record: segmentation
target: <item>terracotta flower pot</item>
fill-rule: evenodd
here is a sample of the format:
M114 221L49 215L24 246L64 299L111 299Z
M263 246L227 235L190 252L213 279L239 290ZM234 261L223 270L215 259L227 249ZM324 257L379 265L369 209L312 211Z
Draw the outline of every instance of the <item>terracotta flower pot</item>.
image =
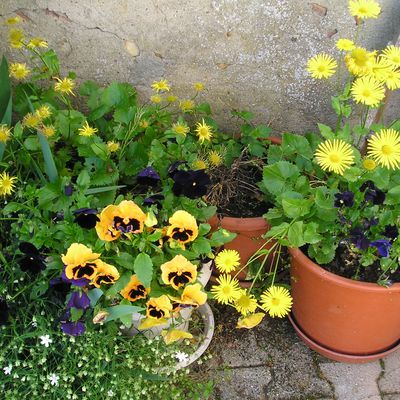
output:
M354 362L365 362L380 358L400 347L400 282L388 288L382 287L374 283L360 282L341 277L325 270L311 260L298 249L289 249L291 257L291 279L293 302L292 321L297 331L307 345L326 357L339 361Z
M236 250L240 254L241 264L238 269L242 268L253 254L267 241L261 237L270 229L268 222L262 217L246 218L224 217L220 218L214 216L209 220L212 230L214 230L220 227L237 234L236 238L230 242L224 245L224 249L229 249ZM238 274L237 278L241 281L242 286L246 286L246 282L244 281L248 272L246 268ZM273 245L271 240L264 248L268 249ZM232 276L236 275L236 272L231 272ZM272 252L269 256L272 260ZM217 272L213 270L213 274L217 274Z
M211 226L212 231L213 231L220 227L237 234L236 238L228 244L224 245L224 249L231 249L239 252L241 260L241 264L238 270L244 266L252 255L267 241L261 237L270 229L270 226L266 220L261 216L257 217L243 218L225 216L220 218L215 215L208 221ZM236 276L238 278L242 287L249 287L252 283L249 281L245 281L248 272L247 267ZM266 140L274 144L281 144L282 141L280 137L270 137ZM213 270L213 275L210 280L215 283L215 278L219 275L217 271ZM272 241L265 246L265 249L270 249L273 243ZM272 251L268 257L268 261L272 261L273 257ZM235 276L237 272L232 272L231 275Z

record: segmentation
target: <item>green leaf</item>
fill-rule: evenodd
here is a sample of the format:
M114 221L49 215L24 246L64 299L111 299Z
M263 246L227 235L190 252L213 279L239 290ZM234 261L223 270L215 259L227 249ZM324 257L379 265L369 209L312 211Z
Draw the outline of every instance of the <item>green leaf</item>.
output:
M254 114L252 112L248 111L233 111L230 113L234 116L236 116L246 121L250 121L254 118Z
M209 103L200 103L196 108L198 112L201 112L207 115L211 115L211 109Z
M321 123L318 123L318 127L322 136L326 139L333 139L335 138L335 134L334 133L330 127Z
M78 176L77 180L76 182L79 187L84 188L88 187L90 183L90 176L87 170L85 169L83 169Z
M400 185L392 188L388 191L385 200L385 204L394 205L400 204Z
M279 209L275 208L270 208L267 213L263 215L263 219L264 218L267 220L272 220L282 218L283 214L282 213Z
M134 313L144 310L144 308L135 306L127 305L117 305L115 306L106 308L105 311L109 313L107 317L106 322L112 321L120 318L127 315L131 315Z
M91 307L94 308L98 301L102 296L103 295L103 291L102 290L98 288L94 288L94 289L88 291L87 294L89 298Z
M235 233L230 232L225 229L218 229L217 231L213 232L210 239L211 243L212 246L217 247L230 242L238 235Z
M30 136L26 138L23 143L25 148L30 151L36 151L40 149L40 145L36 136Z
M295 155L300 155L303 157L310 159L313 157L313 151L307 138L302 136L288 133L284 133L282 136L282 143L281 147L284 155L292 156Z
M288 235L288 243L290 247L300 247L305 244L305 242L303 232L303 221L297 221L289 226L288 232L287 237Z
M323 238L317 231L319 227L320 226L316 223L312 222L311 223L305 224L304 235L304 241L307 243L314 244L319 242L324 239Z
M70 308L71 316L71 321L74 322L78 321L82 316L84 311L83 309L78 309L74 307L72 307Z
M111 186L94 188L87 189L85 192L85 195L88 195L101 193L111 191L115 191L122 188L126 187L126 185L113 185L115 186Z
M108 159L108 153L107 146L105 143L99 142L95 142L97 143L92 143L90 146L94 153L101 159L105 161Z
M269 192L275 195L279 194L286 190L288 190L290 186L294 186L299 176L299 170L296 165L286 161L280 161L274 164L264 167L263 172L263 179L262 184L265 189Z
M11 86L9 76L8 64L6 59L3 55L0 67L0 122L9 125L11 124L11 112L12 110L10 105L11 103Z
M200 254L208 254L210 251L211 253L211 246L209 240L203 237L199 237L193 242L192 246L194 251Z
M134 262L134 271L137 276L139 280L146 288L150 287L153 274L153 263L149 255L144 253L140 253L136 258Z
M114 117L114 121L127 125L133 120L136 114L137 107L129 107L127 108L119 108L115 110L113 117Z
M114 259L117 264L129 270L133 271L134 269L135 258L130 254L125 252L120 252L118 256Z
M309 200L305 199L287 198L283 198L282 201L282 205L285 215L290 218L296 218L307 215L310 211L312 204L313 203Z

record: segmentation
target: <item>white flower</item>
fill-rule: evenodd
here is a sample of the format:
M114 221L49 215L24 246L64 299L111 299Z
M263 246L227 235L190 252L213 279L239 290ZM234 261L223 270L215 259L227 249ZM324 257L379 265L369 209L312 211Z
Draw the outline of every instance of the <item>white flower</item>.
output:
M49 346L52 342L52 340L49 335L43 335L45 336L40 336L41 344L45 346L45 347L49 347Z
M32 319L31 325L36 328L37 326L37 321L35 317L35 315Z
M8 366L3 368L4 374L6 375L10 375L12 370L12 365L10 365Z
M54 374L49 375L48 378L50 381L51 385L56 386L58 385L59 377L58 375L57 377L57 375L53 373Z
M109 397L113 397L114 396L114 392L112 390L108 390L107 394Z
M180 363L184 363L188 361L189 357L188 354L187 354L183 352L179 351L175 353L175 357Z

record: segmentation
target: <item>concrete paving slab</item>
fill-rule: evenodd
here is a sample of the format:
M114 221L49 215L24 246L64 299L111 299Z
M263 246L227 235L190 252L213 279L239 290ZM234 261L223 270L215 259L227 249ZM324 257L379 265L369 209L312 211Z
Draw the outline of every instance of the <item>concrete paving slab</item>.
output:
M382 396L382 400L400 400L400 393L396 393L398 394L389 394L387 395L383 394Z
M367 364L355 364L333 363L321 363L320 366L321 370L325 376L333 385L335 393L334 393L337 400L381 400L381 398L377 382L377 381L382 371L379 361L375 361Z
M257 367L247 368L236 368L217 371L215 377L216 383L213 396L213 400L262 400L266 399L264 392L266 386L270 381L272 377L268 367L262 366Z
M396 393L400 393L400 350L386 357L382 360L384 367L384 373L378 381L379 387L382 393L389 393L387 394Z

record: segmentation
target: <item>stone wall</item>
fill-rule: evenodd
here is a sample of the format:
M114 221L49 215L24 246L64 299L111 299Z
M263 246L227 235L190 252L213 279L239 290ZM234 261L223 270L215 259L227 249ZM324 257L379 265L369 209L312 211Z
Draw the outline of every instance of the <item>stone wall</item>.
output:
M299 132L315 128L316 121L329 122L333 117L329 105L329 96L334 93L334 80L319 82L312 80L305 71L306 60L320 51L332 52L337 38L354 36L356 25L347 10L348 0L317 0L319 4L303 0L66 0L0 0L0 17L9 17L16 13L25 19L24 28L31 34L44 37L60 55L64 72L75 71L82 80L91 79L106 83L114 80L131 82L145 100L150 94L149 86L153 80L165 77L174 85L176 95L186 97L192 93L192 83L199 81L205 83L207 90L200 95L211 104L222 126L234 129L234 122L230 116L230 109L250 109L255 112L258 122L270 123L275 130L288 130ZM400 2L396 0L380 0L383 11L379 20L368 20L360 37L365 46L381 48L398 36L400 29ZM8 49L6 40L1 40L0 53L5 53L11 61L17 52ZM399 101L391 105L389 118L397 114ZM6 39L7 27L0 26L0 36Z

